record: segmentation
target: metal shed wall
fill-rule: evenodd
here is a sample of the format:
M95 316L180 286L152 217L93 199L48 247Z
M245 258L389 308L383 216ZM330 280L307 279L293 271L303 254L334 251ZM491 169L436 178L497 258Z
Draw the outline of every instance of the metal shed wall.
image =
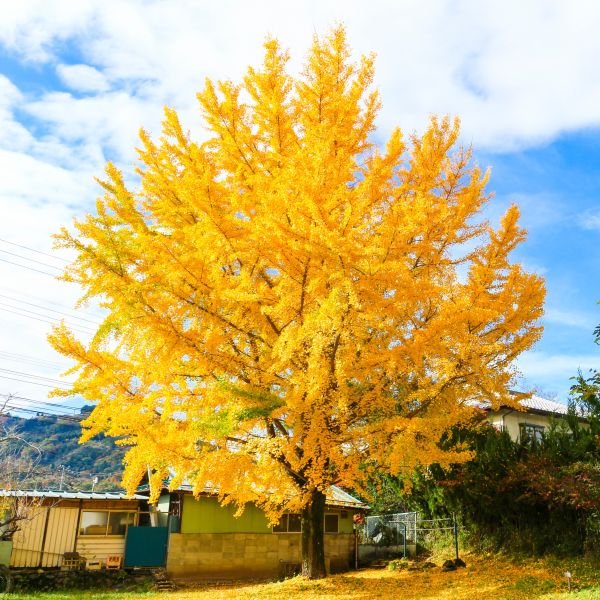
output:
M40 560L44 530L46 524L46 520L49 508L47 507L38 506L31 509L30 516L16 533L13 538L13 549L10 564L11 567L37 567Z
M79 510L75 508L52 507L50 511L44 546L42 561L42 567L54 567L62 565L62 558L64 553L74 551L75 547L75 541L78 523L78 518Z

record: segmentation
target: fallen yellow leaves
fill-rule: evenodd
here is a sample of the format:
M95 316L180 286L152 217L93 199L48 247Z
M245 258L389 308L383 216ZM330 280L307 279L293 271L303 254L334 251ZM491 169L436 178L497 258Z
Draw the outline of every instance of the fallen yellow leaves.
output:
M117 597L121 600L131 600L142 598L177 600L283 600L291 599L308 600L368 600L391 598L405 600L597 600L600 596L600 564L577 558L561 560L555 559L536 560L532 559L518 561L497 555L487 556L465 555L467 567L451 572L441 572L440 567L420 570L407 570L368 569L332 576L324 580L311 581L298 577L280 582L262 583L236 583L224 584L189 582L173 592L126 592L80 591L41 593L34 596L38 600L111 600ZM572 591L568 592L564 571L573 573ZM33 596L18 593L11 596L16 600L23 600ZM442 564L436 557L436 564Z
M502 557L484 557L466 556L467 567L453 572L441 572L440 567L423 571L372 569L332 576L325 580L309 581L302 578L295 578L281 582L258 584L244 584L234 587L205 586L175 592L168 597L185 600L276 599L288 598L329 600L334 599L362 600L378 598L400 598L404 600L445 600L528 599L532 598L547 600L566 597L590 600L600 597L600 567L584 561L572 561L567 564L559 561L529 560L514 562ZM574 571L575 588L587 588L568 595L563 573L568 567Z

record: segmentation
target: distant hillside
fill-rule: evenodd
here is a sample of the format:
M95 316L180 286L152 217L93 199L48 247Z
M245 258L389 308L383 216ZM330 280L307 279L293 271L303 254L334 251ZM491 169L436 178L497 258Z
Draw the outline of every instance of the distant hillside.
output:
M79 423L50 416L39 416L31 418L22 418L10 416L3 421L6 427L15 429L28 443L40 449L41 455L34 476L20 483L20 487L57 490L62 482L62 489L66 491L91 491L93 477L98 477L98 482L94 487L95 491L121 490L120 485L123 458L125 449L116 445L112 439L102 437L83 444L78 443L81 433L81 427ZM31 448L26 448L23 454L33 456L39 455Z

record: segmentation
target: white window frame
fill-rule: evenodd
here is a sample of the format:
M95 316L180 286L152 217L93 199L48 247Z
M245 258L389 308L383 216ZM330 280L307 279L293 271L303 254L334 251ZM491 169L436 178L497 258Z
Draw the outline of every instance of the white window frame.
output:
M323 518L323 529L324 533L332 534L336 534L340 533L340 521L341 517L339 513L335 512L325 512ZM289 531L289 515L297 515L300 517L302 516L298 513L285 513L281 516L283 521L285 518L286 527L285 531L276 531L274 525L272 528L272 533L278 534L295 533L301 533L302 529L299 531ZM337 527L335 532L327 532L325 526L327 516L335 516L337 523Z
M77 537L94 538L92 537L103 538L122 538L126 536L129 524L125 526L125 533L121 534L109 534L107 533L110 522L110 513L120 513L133 514L133 521L132 526L137 525L139 517L139 510L115 509L84 509L81 510L77 533ZM106 513L108 514L106 522L105 533L89 534L82 532L82 525L85 512L86 513Z
M298 531L289 531L289 516L292 515L298 516L301 520L301 513L284 513L281 518L280 522L278 526L281 526L283 520L285 520L286 526L285 531L276 531L274 525L272 528L272 533L278 534L297 533L301 533L301 529Z
M532 441L536 443L540 443L542 441L542 437L546 429L545 426L527 422L519 423L519 437L520 441L524 441L524 433L527 437L527 439Z

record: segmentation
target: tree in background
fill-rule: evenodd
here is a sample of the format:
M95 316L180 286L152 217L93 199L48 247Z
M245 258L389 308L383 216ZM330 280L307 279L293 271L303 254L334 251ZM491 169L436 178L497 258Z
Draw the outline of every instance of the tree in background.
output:
M539 441L534 438L512 441L507 432L500 432L485 423L480 428L459 432L459 437L470 444L477 453L472 461L446 469L433 465L414 474L410 494L401 493L394 499L408 510L415 510L430 518L443 518L455 514L460 516L468 543L485 550L520 552L537 555L546 553L569 555L588 553L598 556L600 545L599 511L600 503L600 439L592 421L582 422L576 406L572 403L570 414L564 419L557 419ZM384 495L377 498L380 508L396 509Z
M571 398L580 412L585 413L589 420L591 428L595 430L595 434L600 437L600 374L597 370L593 370L589 376L586 378L580 370L579 374L574 378L575 382L571 388ZM594 329L594 340L597 345L600 345L600 324Z
M124 483L131 492L150 466L152 495L155 500L169 467L175 472L173 487L187 477L198 494L209 483L225 503L257 503L274 523L286 511L302 512L303 574L314 578L325 576L323 518L326 491L333 484L356 487L374 471L409 472L417 465L456 463L472 456L460 446L445 448L438 443L448 429L470 418L468 399L485 397L495 406L514 403L508 393L514 359L539 338L544 288L541 278L510 262L509 254L524 238L515 205L508 210L496 232L480 219L487 177L470 164L470 152L455 149L459 123L433 118L424 135L405 141L399 129L393 132L384 151L373 142L379 98L369 90L373 77L373 56L353 64L343 28L334 29L326 39L314 38L302 76L295 79L286 73L287 53L273 40L267 42L263 66L249 71L241 84L208 81L198 97L209 139L200 144L185 133L174 110L166 109L163 133L158 143L142 130L139 171L141 186L134 192L110 163L96 211L58 236L58 245L75 251L77 257L64 276L85 288L84 300L98 299L109 314L91 342L85 345L63 326L49 337L55 349L74 360L78 378L71 393L99 403L85 424L84 440L100 433L119 437L129 446Z
M453 513L461 515L468 541L482 547L538 554L549 553L570 555L588 553L598 557L600 550L600 376L596 370L586 377L580 372L572 386L568 414L553 421L540 440L528 438L513 442L507 432L499 432L484 421L477 427L455 429L450 437L462 440L475 450L476 456L471 462L444 468L434 464L412 475L410 494L397 478L383 476L370 504L377 512L416 510L429 517L447 517ZM600 326L594 331L596 343L600 343Z
M0 408L0 491L0 536L0 540L11 540L21 526L23 521L32 518L34 509L39 503L38 499L21 495L11 496L12 492L19 491L27 488L28 482L39 473L40 469L41 450L29 440L17 428L10 424L6 406L10 401L10 395ZM5 574L0 574L0 584L2 578Z

